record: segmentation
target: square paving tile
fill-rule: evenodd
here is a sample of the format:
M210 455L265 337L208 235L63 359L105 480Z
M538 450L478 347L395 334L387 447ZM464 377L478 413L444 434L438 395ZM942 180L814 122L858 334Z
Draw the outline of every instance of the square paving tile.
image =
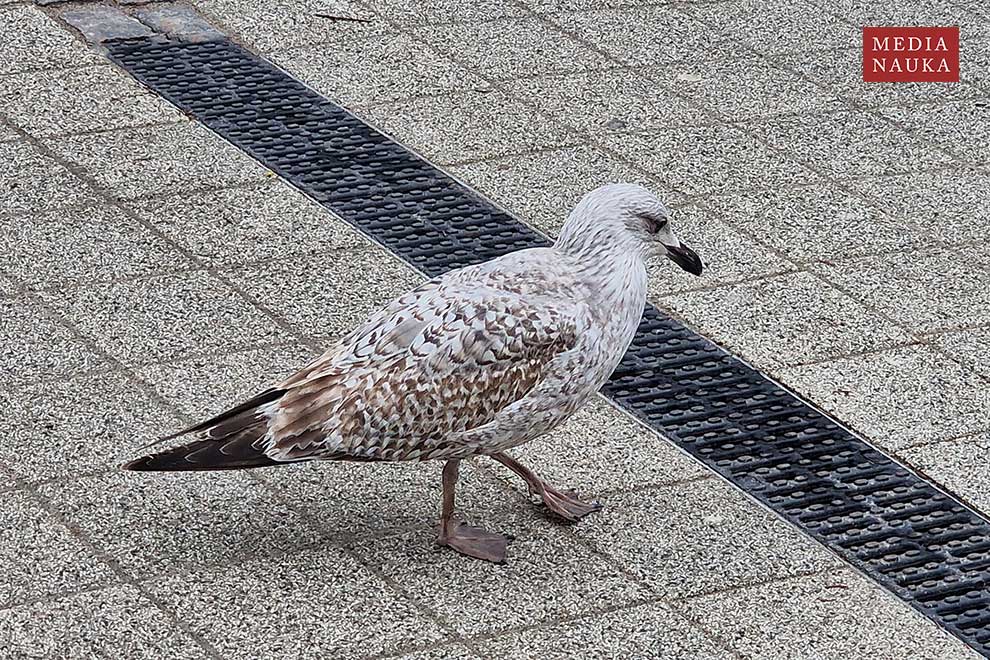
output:
M984 241L990 238L990 184L990 172L960 168L936 172L921 172L896 176L848 182L883 208L923 227L929 234L931 241L940 241L952 244L971 241Z
M53 158L49 157L27 142L0 143L0 213L37 212L54 209L62 206L92 203L97 199L92 190L84 182Z
M900 451L899 456L911 466L949 491L957 495L981 512L990 511L990 464L986 460L990 447L990 434L984 433L963 439L908 448Z
M443 164L485 159L559 145L576 144L580 140L556 120L545 118L518 101L500 92L490 91L457 94L445 97L414 99L390 105L378 105L360 111L365 118L401 143L434 161Z
M803 163L839 178L848 177L878 176L941 167L953 162L952 158L920 139L867 112L838 112L836 113L774 119L764 123L750 122L745 124L744 128L774 147L787 153Z
M611 496L606 509L595 517L594 524L582 524L574 530L651 587L654 592L664 598L677 598L784 576L819 571L839 563L838 559L719 479L708 479Z
M239 36L261 52L273 51L320 43L335 44L348 39L381 35L393 29L384 20L359 2L348 0L299 0L289 3L273 3L262 0L202 0L195 5L215 25L222 25L228 32ZM351 18L356 20L334 20Z
M435 53L432 49L408 36L400 34L388 34L377 37L345 40L328 49L325 45L307 46L302 48L274 53L273 58L277 63L321 93L345 106L380 104L418 96L435 95L444 92L489 87L487 83L464 68Z
M451 59L484 76L496 79L509 79L528 76L579 71L612 66L603 56L536 18L528 17L477 23L467 23L426 27L417 31L418 38L434 47Z
M409 653L405 653L397 656L389 656L394 660L481 660L480 656L475 654L462 645L449 645L427 650Z
M703 261L704 270L701 276L695 276L684 271L671 262L662 258L653 263L649 269L649 293L653 301L668 293L786 272L793 270L795 266L779 257L771 250L759 244L727 225L711 214L693 205L688 205L672 211L671 224L680 240L696 251Z
M578 657L587 660L610 660L616 658L652 658L670 660L682 660L686 658L715 660L727 657L728 652L714 643L685 619L661 604L646 604L571 621L509 634L480 642L480 646L491 658L527 660L533 658L548 660L571 660Z
M6 35L0 46L0 75L28 70L77 66L102 62L102 57L95 52L91 51L41 11L29 4L20 4L0 9L0 34Z
M881 113L916 134L922 136L930 142L952 152L974 163L990 164L990 98L985 97L957 101L938 105L917 106L908 108L880 108Z
M135 473L116 470L102 475L42 486L41 493L57 504L68 521L115 560L128 574L140 578L156 575L172 575L183 569L209 564L227 564L299 550L318 541L321 536L297 514L276 499L261 483L242 472ZM132 456L161 450L167 445L160 445L152 449L139 451Z
M872 204L834 184L822 182L816 185L802 188L774 189L707 198L703 203L717 217L732 226L746 230L788 257L800 261L823 261L930 246L930 231L890 214L879 204ZM739 260L731 255L730 264Z
M21 134L16 131L13 127L0 120L0 142L5 142L18 140L22 138Z
M708 470L667 441L634 421L625 413L614 408L601 397L596 397L566 424L547 435L508 452L557 488L573 489L586 498L599 493L629 490L634 488L708 476ZM486 461L493 471L524 494L527 490L524 483L500 464Z
M376 248L343 252L306 259L282 261L225 272L249 295L264 302L277 314L288 321L302 335L324 339L335 338L347 332L395 298L421 283L424 279L395 258Z
M489 633L635 602L646 596L646 592L623 574L617 566L585 548L557 523L520 508L518 501L510 511L505 502L495 502L480 523L493 532L517 535L509 545L507 564L497 565L468 559L433 543L434 530L418 530L357 545L355 551L460 633L470 635ZM578 527L602 525L601 513L580 522Z
M146 366L136 370L137 375L159 393L185 415L197 419L209 418L260 392L286 377L309 362L315 355L308 347L296 344L289 344L232 352L222 355L203 355L186 360Z
M219 281L204 272L193 273L90 286L74 290L44 292L43 296L84 334L113 356L131 365L153 363L182 357L188 354L213 354L266 343L287 341L294 338L276 326L271 319L236 295Z
M0 509L0 559L4 567L4 579L0 585L0 608L10 607L28 600L32 600L66 591L75 591L117 581L114 573L94 555L62 525L57 523L43 508L24 493L4 493L3 505Z
M131 456L137 448L159 437L166 431L182 427L177 419L136 386L114 372L98 371L71 379L63 378L21 387L16 396L10 396L6 409L9 413L8 430L0 447L0 461L23 480L32 481L66 478L113 469Z
M626 182L638 183L652 189L670 206L682 199L680 195L664 190L651 181L649 176L625 164L598 148L583 145L555 150L476 162L451 168L450 172L527 223L552 237L556 237L568 215L587 192L607 183Z
M832 89L843 98L868 107L880 107L944 102L952 99L967 98L982 95L979 88L963 83L908 83L886 84L867 83L862 80L862 62L861 29L850 27L855 33L854 38L836 42L840 47L844 42L851 47L847 50L823 50L791 55L768 53L779 65L793 68L818 84ZM765 30L765 34L788 34L789 38L806 39L806 35L816 31L790 32L778 27L771 30Z
M812 182L820 179L817 175L798 163L770 150L741 131L727 126L707 126L653 131L632 135L612 135L599 138L599 143L627 156L643 169L652 173L675 189L689 195L720 194L741 189L761 189Z
M946 3L935 0L911 0L907 2L887 3L874 3L861 0L828 0L830 9L855 25L894 26L960 26L961 42L985 38L990 32L990 21L981 18L973 12L957 7L958 2Z
M556 117L578 131L592 136L615 132L633 132L701 123L712 120L705 112L661 87L637 71L610 69L566 75L534 77L507 82L502 86L510 95L537 108L545 114Z
M290 502L319 524L321 531L332 541L340 543L365 543L375 537L409 531L419 535L409 543L432 547L442 503L441 474L443 462L366 463L342 462L311 463L264 471L259 474L282 499ZM503 487L502 483L477 465L494 466L490 460L462 463L456 495L457 515L476 524L487 524L495 531L492 521L493 510L516 509L523 511L537 510ZM511 523L504 532L510 532Z
M671 5L638 8L631 7L593 11L555 14L548 16L549 20L608 54L612 59L627 65L642 66L699 60L710 57L715 53L730 57L743 51L743 47L732 39L708 28Z
M842 20L841 16L806 0L783 3L767 3L760 0L730 0L726 2L683 3L682 8L697 20L711 26L710 31L719 30L746 42L763 55L774 55L798 51L811 51L861 45L861 30Z
M132 586L122 585L102 590L85 592L49 602L41 602L0 611L0 635L10 656L20 658L67 658L72 657L146 659L205 660L211 657L188 635L177 628L164 613Z
M818 87L791 71L777 67L764 57L745 55L723 59L701 60L683 65L655 67L644 70L644 74L697 103L722 119L730 121L751 120L785 114L810 114L836 108L843 102L833 93Z
M102 281L152 274L162 271L199 267L178 252L175 248L117 208L105 205L61 210L31 216L31 223L18 216L0 219L0 231L9 241L5 250L6 270L30 287L59 287L71 284Z
M149 195L175 194L189 189L223 187L229 185L263 181L267 171L248 156L197 123L185 122L161 126L118 130L101 133L47 139L46 144L62 157L84 169L103 190L119 198L130 198Z
M102 360L69 330L57 323L43 307L35 301L26 298L0 299L0 318L4 319L0 331L0 384L6 389L21 383L47 380L92 369L102 364Z
M469 0L369 0L368 4L385 18L405 26L427 23L466 22L520 16L526 14L526 10L517 3L510 0L489 0L483 4Z
M937 335L930 338L930 342L934 345L949 353L954 359L969 366L986 377L990 379L990 328L980 328Z
M276 561L264 560L245 563L239 566L197 570L147 583L147 587L226 658L291 657L349 657L381 654L411 645L438 642L445 637L442 629L424 616L407 600L396 595L386 583L345 554L330 547L289 555Z
M849 569L844 568L826 573L691 599L675 606L728 644L732 651L744 657L762 657L768 649L773 649L773 657L782 659L815 658L886 658L901 657L907 648L912 658L931 660L973 658L977 656L959 641L864 577Z
M982 246L948 248L937 251L897 253L878 257L845 260L832 265L820 264L813 266L822 276L836 284L851 295L887 315L912 332L934 332L990 322L990 291L986 286L990 273L990 257Z
M0 91L0 102L11 122L35 136L46 136L162 122L182 121L185 117L161 98L144 89L131 78L109 66L94 66L67 70L42 71L8 77Z
M760 367L771 369L853 353L880 349L910 341L911 337L898 327L807 272L800 272L765 280L705 291L685 293L664 298L660 303L671 308L703 333Z
M327 255L339 249L368 245L368 241L347 224L281 180L275 180L257 187L238 188L148 200L133 201L128 204L144 220L193 253L197 257L215 266L264 261L296 255Z
M906 347L869 355L835 360L830 362L781 370L777 375L784 383L867 436L872 441L882 448L897 451L905 447L949 438L990 428L990 386L973 372L927 347Z

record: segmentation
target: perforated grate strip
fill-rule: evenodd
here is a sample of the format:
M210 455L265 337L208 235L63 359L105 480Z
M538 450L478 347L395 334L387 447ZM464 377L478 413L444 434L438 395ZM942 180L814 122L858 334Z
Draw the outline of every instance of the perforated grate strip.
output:
M990 657L990 522L893 461L731 355L651 306L647 309L633 345L605 389L608 396L739 487L760 500L980 652ZM157 38L107 43L111 58L160 94L427 275L486 260L516 249L546 244L542 237L415 155L265 61L229 42L183 43Z

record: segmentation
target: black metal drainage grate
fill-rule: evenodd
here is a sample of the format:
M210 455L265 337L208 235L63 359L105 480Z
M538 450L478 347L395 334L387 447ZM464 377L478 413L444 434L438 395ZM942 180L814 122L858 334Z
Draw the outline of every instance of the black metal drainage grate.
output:
M977 650L990 658L990 522L940 491L717 346L649 306L629 352L604 390L609 397L828 547ZM107 43L111 58L153 89L421 271L432 276L521 248L546 244L541 236L366 124L265 61L229 42L183 43L157 38Z

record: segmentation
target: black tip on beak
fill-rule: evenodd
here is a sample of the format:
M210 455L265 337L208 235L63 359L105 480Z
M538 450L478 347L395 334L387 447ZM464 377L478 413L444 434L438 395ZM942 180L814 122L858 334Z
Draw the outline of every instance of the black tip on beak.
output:
M676 247L666 246L667 256L684 270L696 276L700 276L703 270L703 265L701 260L695 252L682 244Z

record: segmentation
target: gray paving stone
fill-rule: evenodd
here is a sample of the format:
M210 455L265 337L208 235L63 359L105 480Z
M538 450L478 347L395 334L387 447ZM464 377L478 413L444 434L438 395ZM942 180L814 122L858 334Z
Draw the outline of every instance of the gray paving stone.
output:
M153 363L182 357L188 354L214 354L267 343L286 341L294 338L278 328L272 320L237 296L216 279L203 272L185 274L90 286L71 291L46 291L43 296L84 334L117 359L132 365Z
M8 272L31 287L58 287L79 283L102 281L151 274L161 271L197 267L167 242L115 207L95 206L60 210L31 216L31 222L25 222L23 216L0 218L0 233L8 237L9 243L4 255Z
M290 501L319 524L322 532L336 543L367 543L371 538L411 530L423 537L410 540L411 544L421 543L432 548L441 506L441 462L363 464L344 462L329 462L324 464L311 463L265 471L260 475L284 501ZM514 494L506 492L500 481L470 462L462 464L457 491L457 513L464 519L491 525L494 512L509 509L530 512L530 507ZM492 461L480 459L478 464L492 467Z
M195 6L211 23L222 28L224 32L239 35L254 48L262 52L288 49L318 43L334 44L351 38L377 36L392 30L391 26L362 4L351 0L299 0L289 3L274 3L263 0L200 0ZM334 20L335 17L358 20Z
M469 560L433 543L434 530L422 529L357 545L355 549L369 564L378 567L386 577L396 582L458 632L469 635L498 632L512 627L535 624L565 616L580 614L635 602L648 594L621 573L618 567L585 548L555 522L551 522L516 503L493 502L480 521L471 520L494 532L517 535L508 548L508 563L502 566ZM599 514L580 523L578 527L602 525L603 517Z
M704 203L718 218L735 227L744 229L790 258L800 261L822 261L929 246L931 238L928 228L911 224L886 212L885 207L868 203L854 194L825 181L804 188L776 189L707 198ZM733 256L728 263L741 261Z
M837 113L776 119L765 123L746 123L744 127L771 145L789 154L801 162L839 178L850 177L877 176L934 168L952 163L952 158L906 132L869 113L863 112L839 112Z
M575 528L576 533L589 541L651 587L655 593L665 598L683 597L790 575L819 571L838 564L839 560L791 527L749 500L731 486L717 478L611 496L607 508L593 522Z
M73 69L41 71L10 76L0 91L0 104L11 121L32 135L39 137L160 122L178 121L184 119L183 115L159 97L145 90L130 78L108 66L96 66Z
M16 396L11 396L7 406L10 428L0 446L0 460L18 477L31 482L60 478L70 478L113 468L131 456L136 448L157 438L167 429L180 428L178 420L161 408L140 389L115 373L100 371L73 378L63 378L21 387Z
M764 657L770 648L775 659L859 659L903 657L905 653L920 660L950 660L979 657L973 651L876 585L850 569L843 568L819 575L800 578L692 599L675 606L728 644L732 650L744 657Z
M955 359L969 366L990 379L990 328L980 328L957 332L953 332L935 336L930 339L931 343L946 351Z
M289 375L316 356L308 347L296 344L289 344L232 352L222 355L208 355L162 364L150 365L136 369L137 376L152 387L182 413L192 419L207 419L256 394Z
M526 11L520 4L509 0L490 0L484 3L479 3L468 0L369 0L368 4L385 18L401 25L413 25L425 23L435 23L481 21L525 15Z
M12 607L27 600L34 600L62 592L84 589L117 581L113 572L88 550L63 526L54 521L49 514L27 495L19 492L4 493L3 505L0 509L0 559L4 567L4 579L0 585L0 608Z
M51 319L49 314L36 302L24 298L0 299L0 318L4 319L0 330L0 383L5 389L20 383L37 381L87 370L100 366L102 362L83 342L73 336L71 332Z
M428 26L417 31L418 38L434 47L451 59L484 76L496 79L510 79L526 76L571 72L610 67L610 63L597 52L545 24L537 18L529 17L478 23L455 24L444 26Z
M153 33L146 25L115 7L97 5L83 6L75 7L61 12L60 17L80 32L87 41L92 44L99 44L110 41L150 37Z
M0 9L0 31L5 37L0 44L0 75L29 70L78 66L102 62L102 58L87 48L36 7L29 4L18 4Z
M896 253L879 257L848 260L831 265L817 264L813 266L821 275L840 286L851 295L886 314L913 332L931 332L990 322L990 293L986 286L990 271L990 257L981 246L950 248L938 251Z
M920 225L928 232L932 242L956 243L986 240L990 235L990 207L986 202L990 195L990 172L961 168L934 172L921 172L889 177L852 181L848 183L879 205Z
M45 140L47 145L68 161L76 163L105 191L120 198L131 198L149 195L172 195L184 190L219 187L265 180L267 171L248 156L197 123L185 122L171 125L119 130Z
M6 275L0 274L0 296L5 298L19 296L20 294L16 281Z
M615 409L602 398L596 397L563 426L547 435L508 452L557 488L572 489L586 497L608 491L618 491L706 476L708 471L669 442L635 422L624 413ZM527 490L525 484L513 474L498 464L491 463L492 470L524 494Z
M476 655L465 647L460 645L451 645L428 650L393 656L394 660L480 660L480 656Z
M595 11L555 14L547 17L554 23L606 53L615 60L628 65L643 66L691 61L710 57L715 54L731 57L744 50L737 42L712 30L669 5L651 7L608 9Z
M960 78L962 82L979 87L985 90L990 90L990 39L974 40L964 39L960 45ZM977 10L981 9L986 12L986 8L976 4L983 5L982 0L976 0L971 10ZM987 12L985 20L990 21L990 12Z
M760 0L730 0L726 2L696 3L683 3L680 7L694 18L726 34L743 40L763 55L772 55L800 51L818 51L848 45L861 45L861 29L843 21L839 15L818 7L808 0L783 3L767 3Z
M990 508L990 466L986 459L990 446L990 434L984 433L963 439L919 446L905 449L899 452L899 456L911 466L976 508L986 514Z
M821 360L846 354L879 349L909 342L912 337L895 325L808 273L799 272L770 279L707 291L691 292L664 298L661 303L675 311L703 333L759 367L772 370L789 365Z
M570 212L586 193L606 183L629 182L643 184L658 193L669 207L683 200L682 196L659 187L646 175L621 162L600 149L586 145L483 161L452 167L449 171L524 221L552 237L556 236Z
M862 80L862 53L860 33L858 29L853 40L837 41L833 43L849 43L852 47L848 50L826 50L790 55L778 55L771 53L775 62L783 66L792 67L820 85L830 88L844 98L867 107L883 107L929 103L940 103L953 99L968 98L982 94L979 88L963 83L905 83L889 84L867 83ZM799 39L804 39L807 32L790 33ZM779 27L764 33L774 34L783 33Z
M644 70L644 74L659 82L669 89L689 98L715 115L727 121L751 120L786 114L811 114L837 108L843 103L835 94L817 87L793 72L775 66L767 59L752 54L722 59L703 59L684 65L654 67Z
M914 133L922 136L930 142L950 151L971 162L985 164L990 163L990 99L984 97L957 101L944 104L906 108L881 108L880 112Z
M22 138L21 134L16 131L13 127L4 122L0 121L0 142L6 142L18 140Z
M820 179L817 175L796 162L774 152L737 129L726 126L707 126L653 131L641 134L604 136L599 139L599 143L631 158L641 167L652 173L675 189L688 195L719 194L742 189L760 189L811 182Z
M183 5L152 5L136 9L135 15L139 20L157 31L189 41L212 40L223 37L223 33L214 27L203 17L191 7Z
M481 648L492 658L527 660L534 657L549 660L570 660L576 658L588 660L610 660L616 658L653 658L669 660L682 660L686 658L714 660L727 657L729 651L716 645L678 614L661 604L647 604L583 618L570 622L513 633L480 642Z
M649 294L653 300L673 292L787 272L793 270L795 266L775 255L773 251L751 240L710 214L693 205L677 208L672 214L672 223L678 237L698 253L704 264L704 271L700 277L687 273L662 257L649 270Z
M264 301L278 314L304 335L324 339L336 338L348 331L396 297L422 282L423 278L393 257L384 255L380 248L343 252L305 259L286 260L224 272L256 299Z
M381 105L365 108L360 114L400 142L436 162L443 164L486 159L553 146L574 145L580 141L557 121L545 118L518 101L498 91L462 93L445 97L416 99L390 105Z
M5 640L6 652L16 658L123 657L136 660L145 659L205 660L210 657L194 640L175 626L164 613L132 586L122 585L102 590L86 592L54 601L37 603L0 611L0 638Z
M280 180L274 180L257 187L246 187L131 202L127 203L139 216L204 261L216 266L263 261L297 255L328 255L339 249L367 245L368 241L343 221L330 214L323 208Z
M990 34L990 21L979 17L974 13L956 6L960 3L946 3L935 0L912 0L908 2L888 3L871 3L860 0L828 0L828 6L834 12L841 15L849 22L856 25L891 26L960 26L960 42L985 38Z
M445 92L490 87L485 81L458 65L442 57L425 45L404 34L387 34L370 38L342 40L329 49L324 45L308 46L292 50L275 52L272 56L277 63L321 93L347 107L394 102L413 97L440 94Z
M266 560L248 562L239 566L197 570L146 583L147 587L226 658L291 657L349 657L380 654L415 644L438 642L444 637L443 631L417 611L410 602L395 595L384 582L345 554L329 546L314 551L292 554L276 561Z
M592 135L615 132L634 132L680 125L691 125L711 120L704 112L659 86L636 71L611 69L558 76L547 76L517 80L505 83L503 87L510 95L531 105L548 115L556 117L578 131Z
M822 364L784 369L776 374L784 383L864 434L877 445L888 450L898 451L905 447L949 438L990 428L990 386L969 369L962 367L927 347L905 347L870 355L836 360Z
M171 575L179 571L212 564L228 564L300 550L320 540L320 534L246 472L134 473L115 470L108 473L62 483L50 483L41 488L41 493L55 503L69 522L102 549L130 575L140 579L157 575Z
M54 159L44 154L34 146L26 142L0 143L0 212L39 212L65 206L94 202L96 197L86 184Z

